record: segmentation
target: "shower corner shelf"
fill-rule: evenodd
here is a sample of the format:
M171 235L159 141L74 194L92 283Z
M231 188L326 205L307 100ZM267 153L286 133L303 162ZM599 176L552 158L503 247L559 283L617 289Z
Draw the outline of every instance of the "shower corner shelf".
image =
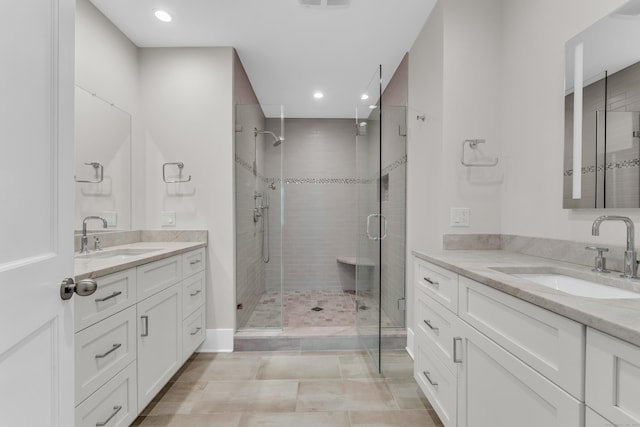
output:
M179 183L185 183L191 181L192 177L190 174L186 179L182 179L182 170L184 167L184 162L169 162L163 164L162 169L162 173L163 181L168 184ZM169 180L167 179L166 170L166 166L177 166L178 170L178 175L179 179Z
M491 159L487 162L465 162L465 147L468 143L470 149L474 150L477 149L478 144L487 142L485 139L465 139L462 143L461 165L468 167L493 167L497 165L499 160L498 158Z

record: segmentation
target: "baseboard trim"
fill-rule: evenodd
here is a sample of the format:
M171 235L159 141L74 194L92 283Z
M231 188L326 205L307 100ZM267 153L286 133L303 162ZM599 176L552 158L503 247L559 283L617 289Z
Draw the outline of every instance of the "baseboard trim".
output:
M205 341L203 343L197 350L197 352L204 353L220 353L233 352L234 342L234 329L207 329Z
M406 349L409 354L411 358L415 360L414 353L414 341L415 335L412 329L411 328L407 328L407 345Z

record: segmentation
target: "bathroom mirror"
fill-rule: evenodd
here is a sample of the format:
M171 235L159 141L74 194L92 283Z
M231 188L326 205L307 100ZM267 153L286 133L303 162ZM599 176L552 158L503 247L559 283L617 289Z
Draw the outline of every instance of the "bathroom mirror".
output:
M88 228L95 231L113 231L130 230L131 224L131 115L117 106L103 99L98 95L76 85L75 92L75 224L75 231L81 230L83 218L93 215L104 217L108 223L108 229L103 229L99 221L88 222Z
M565 46L565 125L563 207L568 209L591 208L640 208L640 42L640 0L630 0L621 7L589 27L567 42Z

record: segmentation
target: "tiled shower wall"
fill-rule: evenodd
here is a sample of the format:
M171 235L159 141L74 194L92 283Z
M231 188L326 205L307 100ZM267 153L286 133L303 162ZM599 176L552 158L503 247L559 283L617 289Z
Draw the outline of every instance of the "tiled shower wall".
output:
M356 255L355 227L356 215L355 144L355 119L285 119L284 126L285 142L278 148L266 143L266 168L268 177L279 177L279 149L282 146L284 206L282 237L284 244L280 258L280 239L276 234L271 234L271 260L267 266L267 287L277 282L270 277L276 278L282 268L284 290L305 290L354 289L355 267L337 263L336 258ZM277 190L271 192L270 224L272 229L276 229L280 219L280 194ZM267 119L267 128L280 134L280 119Z

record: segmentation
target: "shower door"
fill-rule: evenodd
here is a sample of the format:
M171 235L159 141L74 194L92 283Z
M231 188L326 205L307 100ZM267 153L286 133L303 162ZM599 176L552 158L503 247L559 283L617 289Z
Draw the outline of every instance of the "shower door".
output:
M405 267L406 169L407 158L406 145L406 106L393 105L394 96L381 95L380 72L378 68L367 89L368 99L362 99L357 111L356 147L358 188L358 234L356 272L356 312L357 330L363 344L379 372L384 371L385 349L397 349L399 344L404 348L406 338L405 309Z
M386 222L382 214L380 177L381 163L381 70L379 66L362 95L356 110L356 155L357 195L357 245L356 268L356 328L362 344L370 355L378 371L380 371L381 337L381 242L386 236Z

